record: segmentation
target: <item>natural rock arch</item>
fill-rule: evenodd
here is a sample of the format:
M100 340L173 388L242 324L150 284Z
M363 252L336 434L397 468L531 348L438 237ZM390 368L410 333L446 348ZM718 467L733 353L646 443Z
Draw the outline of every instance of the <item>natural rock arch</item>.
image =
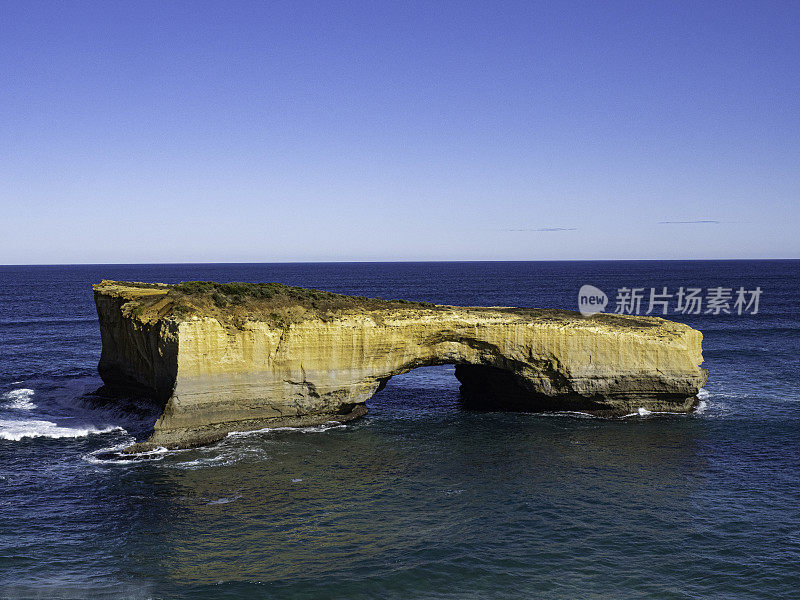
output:
M366 413L365 402L391 377L425 365L454 364L466 398L488 406L526 410L582 410L609 416L626 414L641 409L689 412L707 375L701 367L701 333L689 327L661 319L598 314L589 319L568 311L437 306L370 305L369 310L344 310L320 314L309 311L295 321L276 323L267 310L235 321L218 312L175 315L161 305L169 287L150 289L112 282L94 286L104 348L98 369L107 384L133 381L154 391L164 401L164 410L147 442L134 446L134 451L161 445L171 447L198 445L219 439L229 432L276 426L299 426L352 419ZM144 296L158 311L129 308Z

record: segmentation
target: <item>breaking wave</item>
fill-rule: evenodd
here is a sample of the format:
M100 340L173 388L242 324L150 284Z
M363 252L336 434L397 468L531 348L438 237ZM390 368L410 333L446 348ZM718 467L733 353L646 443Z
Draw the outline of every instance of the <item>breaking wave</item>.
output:
M0 420L0 439L19 441L25 438L76 438L96 434L102 434L117 431L125 431L123 428L116 426L99 429L91 426L71 427L60 426L51 421L31 419L33 420Z
M36 407L36 406L31 400L34 394L34 390L26 388L21 388L6 392L2 395L2 399L6 402L6 408L20 410L30 410Z

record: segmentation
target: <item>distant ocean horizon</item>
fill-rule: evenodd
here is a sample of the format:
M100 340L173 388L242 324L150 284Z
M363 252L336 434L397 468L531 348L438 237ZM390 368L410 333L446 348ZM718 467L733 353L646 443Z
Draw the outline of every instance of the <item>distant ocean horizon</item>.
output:
M399 259L385 260L322 260L314 261L306 260L250 261L217 261L203 262L187 261L144 263L113 262L105 263L88 262L66 263L0 263L0 267L55 267L130 266L145 267L168 266L205 266L228 265L239 266L301 264L309 265L330 264L394 264L398 263L409 264L439 263L446 264L473 263L579 263L598 262L602 263L653 262L673 263L678 262L759 262L782 261L800 261L800 258L786 257L772 257L768 258L735 258L715 259L703 258L681 259L624 258L598 259L495 259L481 260L469 259L447 260L434 259L414 260Z
M710 260L328 262L0 265L0 597L17 598L504 598L788 598L800 587L800 398L797 353L800 343L800 259ZM581 415L475 412L462 408L452 366L421 368L397 377L368 402L368 416L344 425L235 434L209 447L122 458L119 450L147 432L155 416L144 407L98 404L90 394L102 384L96 372L101 343L90 285L104 279L176 282L192 280L275 282L348 294L459 305L524 306L576 310L578 290L587 283L607 293L612 311L618 290L730 289L761 290L757 310L663 315L701 330L708 378L698 411L689 415L638 415L623 419L600 419Z

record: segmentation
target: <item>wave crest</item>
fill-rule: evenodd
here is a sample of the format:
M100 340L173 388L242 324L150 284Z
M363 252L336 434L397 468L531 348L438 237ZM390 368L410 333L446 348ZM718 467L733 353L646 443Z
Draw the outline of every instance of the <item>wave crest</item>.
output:
M19 441L25 438L76 438L96 434L102 434L117 431L125 431L122 427L115 426L99 429L91 426L73 427L62 427L51 421L31 419L33 420L0 420L0 439Z

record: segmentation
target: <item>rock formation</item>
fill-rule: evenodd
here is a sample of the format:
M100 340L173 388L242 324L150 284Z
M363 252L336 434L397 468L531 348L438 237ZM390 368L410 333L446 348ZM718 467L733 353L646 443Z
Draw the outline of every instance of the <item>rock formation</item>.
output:
M93 286L103 342L98 370L111 389L137 387L148 391L164 405L150 438L131 447L132 452L158 447L186 447L218 441L230 432L281 426L301 426L348 420L366 414L365 402L393 376L427 365L455 364L465 404L482 408L533 411L571 410L606 416L621 416L638 410L690 412L706 379L701 350L702 333L684 325L658 318L598 314L590 317L563 310L447 306L352 297L273 284L219 284L195 281L176 286L106 281Z

